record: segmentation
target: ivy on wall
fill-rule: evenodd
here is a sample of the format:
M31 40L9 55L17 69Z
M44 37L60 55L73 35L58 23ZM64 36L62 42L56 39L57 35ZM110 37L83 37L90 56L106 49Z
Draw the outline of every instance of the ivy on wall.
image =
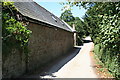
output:
M24 24L21 22L17 20L16 19L16 15L17 9L15 7L13 2L3 2L2 5L2 39L3 45L2 43L3 47L3 56L5 52L6 53L10 53L12 48L13 48L13 47L18 49L20 50L24 50L25 53L26 53L25 51L27 51L27 46L29 38L32 32L33 31L28 30L26 25L25 27Z

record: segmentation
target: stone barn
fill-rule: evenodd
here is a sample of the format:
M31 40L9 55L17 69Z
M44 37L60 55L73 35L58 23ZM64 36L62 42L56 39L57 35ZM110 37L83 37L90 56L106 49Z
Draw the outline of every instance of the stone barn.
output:
M28 55L26 55L23 53L18 52L20 51L14 50L13 53L6 58L3 63L3 77L18 77L22 75L27 71L29 72L33 71L39 67L43 66L43 65L52 60L53 60L58 57L62 55L68 54L67 53L67 52L73 49L74 45L74 34L75 30L74 30L66 23L50 12L48 11L44 8L39 5L35 2L15 2L14 4L17 9L19 13L16 14L19 21L22 17L23 20L29 22L28 27L32 32L32 34L30 38L28 46L30 51Z

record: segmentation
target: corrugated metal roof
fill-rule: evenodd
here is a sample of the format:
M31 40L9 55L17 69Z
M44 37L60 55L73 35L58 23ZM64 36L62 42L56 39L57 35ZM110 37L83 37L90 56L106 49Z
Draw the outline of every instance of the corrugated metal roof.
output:
M44 8L39 5L35 2L15 2L14 4L15 6L21 14L30 18L43 22L57 27L71 32L72 32L76 31L71 28L69 27L71 26L65 25L67 24L53 14L48 11Z

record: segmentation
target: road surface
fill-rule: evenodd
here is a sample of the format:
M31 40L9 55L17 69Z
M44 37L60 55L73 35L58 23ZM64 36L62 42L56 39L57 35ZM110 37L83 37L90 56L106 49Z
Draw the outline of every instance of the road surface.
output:
M98 77L95 72L93 67L92 67L93 65L91 59L90 54L89 54L93 47L93 42L91 42L91 38L89 37L87 37L85 38L86 42L83 46L77 46L75 47L73 52L72 52L68 55L58 60L57 61L52 63L51 65L46 67L43 71L39 73L39 70L37 71L35 75L31 75L30 77L35 78L98 78Z

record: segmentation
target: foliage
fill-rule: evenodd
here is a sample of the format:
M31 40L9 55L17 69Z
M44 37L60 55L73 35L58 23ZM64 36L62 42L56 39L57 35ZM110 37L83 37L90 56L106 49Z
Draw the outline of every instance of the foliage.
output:
M26 49L29 37L30 37L31 31L26 28L28 27L23 26L23 24L15 19L15 15L13 14L18 10L14 7L13 2L3 2L2 4L3 8L2 15L2 35L3 49L3 53L9 53L7 52L11 53L10 52L13 47L19 49Z
M77 45L81 45L83 42L82 37L83 39L85 32L84 27L83 23L84 24L82 20L78 17L74 17L71 12L71 10L67 10L65 11L61 14L60 18L66 22L71 26L73 26L73 23L75 25L75 29L77 32Z
M68 10L64 11L61 15L60 18L66 22L70 22L75 20L75 19L72 14L71 11L72 10Z
M118 79L120 78L120 45L119 47L120 41L120 21L119 23L120 17L120 12L119 10L120 2L90 2L91 3L83 2L69 2L70 5L75 5L79 7L81 7L81 6L87 9L87 11L84 17L84 22L86 29L90 35L95 45L95 52L98 56L99 58L105 65L112 74Z
M84 37L86 33L85 32L84 23L79 17L75 17L75 22L74 20L75 25L75 29L77 32L77 45L81 45L83 42L83 40L82 40Z
M120 35L119 31L120 31L119 17L120 13L118 9L119 9L120 3L116 2L117 3L113 3L107 2L109 3L96 3L95 6L94 6L87 10L88 17L85 18L85 22L86 22L88 26L87 26L90 31L91 35L93 40L96 45L98 44L100 45L100 49L98 53L99 57L101 60L106 66L109 70L115 77L120 78L120 65L119 67L120 63L120 45L119 47L120 41Z

